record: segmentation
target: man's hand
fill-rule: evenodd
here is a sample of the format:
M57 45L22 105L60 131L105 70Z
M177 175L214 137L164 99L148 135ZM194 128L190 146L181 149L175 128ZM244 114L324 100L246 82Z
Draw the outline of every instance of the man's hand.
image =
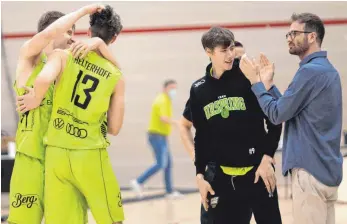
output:
M83 10L84 10L86 14L93 14L97 12L101 13L100 12L104 9L105 9L105 6L101 4L91 4L89 5L88 5L84 7L83 6Z
M216 194L215 193L212 188L210 184L205 180L203 175L201 174L199 174L196 176L198 188L201 196L201 201L203 205L205 210L207 211L209 206L208 205L209 200L208 202L207 196L208 192L212 195Z
M259 75L259 64L256 63L255 59L250 59L245 53L241 58L240 64L240 68L243 73L246 77L251 83L252 85L256 83L261 81Z
M260 62L260 71L259 69L260 77L261 81L263 82L266 88L266 90L268 90L272 87L273 83L274 73L274 63L271 63L265 55L261 53L260 56L259 60Z
M255 175L255 179L254 183L257 183L259 179L259 175L262 178L265 185L268 191L270 196L272 196L276 186L276 178L274 170L272 166L272 164L275 164L275 162L270 156L266 155L264 155L260 164L257 170Z
M27 92L26 94L21 96L17 96L17 108L16 110L21 113L24 113L28 111L36 108L39 106L40 106L42 99L38 99L35 95L34 89L32 88L27 87L23 87Z
M83 58L91 51L98 49L98 48L103 42L103 40L98 37L94 37L84 41L76 41L71 45L69 50L72 52L72 56L75 58Z
M105 42L100 38L98 37L94 37L87 40L81 41L75 41L74 39L74 43L70 46L69 50L72 52L72 56L75 58L83 58L91 51L95 50L99 50L102 56L120 69L120 66Z

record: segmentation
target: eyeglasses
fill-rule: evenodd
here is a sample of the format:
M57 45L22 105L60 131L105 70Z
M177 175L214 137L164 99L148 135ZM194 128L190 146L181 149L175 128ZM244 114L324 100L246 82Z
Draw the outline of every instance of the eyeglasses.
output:
M305 33L312 33L312 31L303 31L293 30L289 32L286 34L286 38L287 40L290 35L291 39L294 39L298 34Z

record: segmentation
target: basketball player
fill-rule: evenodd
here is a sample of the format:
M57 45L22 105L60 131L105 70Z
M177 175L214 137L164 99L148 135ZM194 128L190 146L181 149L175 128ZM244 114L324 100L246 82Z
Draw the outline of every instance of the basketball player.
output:
M44 147L42 139L44 134L47 129L52 107L52 99L53 85L51 85L39 108L19 114L20 118L18 125L16 136L16 147L17 151L10 186L10 208L8 222L20 224L23 223L41 223L43 216L44 160ZM37 76L42 69L46 61L47 56L51 54L55 48L65 49L73 42L72 37L75 29L74 24L77 20L87 14L91 14L101 9L102 6L94 4L84 7L67 15L57 11L50 11L43 14L38 23L38 33L29 40L23 44L20 50L16 73L16 78L14 86L15 91L18 96L24 94L28 86L32 86ZM86 44L78 42L78 46L84 51L101 46L99 40L95 39ZM110 53L102 48L104 53L110 57Z
M18 98L22 112L38 107L42 101L46 92L53 81L57 79L54 93L52 115L48 127L46 143L45 204L45 218L47 223L86 223L84 215L88 205L97 223L121 223L124 218L120 189L113 172L106 148L109 144L107 137L107 131L114 135L118 134L122 125L124 112L124 82L120 70L102 56L99 51L92 51L83 59L74 59L71 53L67 51L57 50L52 54L35 82L33 90L24 96ZM88 34L92 37L98 36L107 44L113 43L123 27L122 26L119 15L115 13L111 7L107 5L103 10L90 16L90 28ZM107 112L108 127L105 121Z

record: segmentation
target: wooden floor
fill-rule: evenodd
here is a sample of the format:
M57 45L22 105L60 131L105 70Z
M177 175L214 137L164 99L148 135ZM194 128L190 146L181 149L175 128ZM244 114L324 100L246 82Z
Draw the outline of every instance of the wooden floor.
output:
M171 201L165 199L161 199L126 205L125 206L125 210L126 214L130 214L132 215L127 215L125 223L130 224L149 223L154 224L195 224L199 223L199 206L200 197L198 193L193 193L195 194L186 195L184 199ZM292 218L291 199L280 199L280 207L283 223L284 224L292 224ZM347 217L346 213L347 209L347 205L342 205L338 204L336 207L336 224L347 224ZM90 223L96 223L92 221L92 216L90 216ZM253 218L252 223L256 223Z
M174 200L170 200L163 197L163 190L149 190L146 193L146 197L141 201L136 201L132 192L127 190L123 191L124 199L124 208L126 219L123 224L195 224L199 223L200 197L197 192L189 192L185 193L183 198ZM284 198L286 188L280 187L279 190L280 201L279 201L283 224L292 224L292 215L291 200ZM336 224L347 224L347 204L338 203L336 206ZM96 224L90 211L89 214L89 224ZM7 214L8 208L2 209L2 214ZM3 194L1 199L5 199L8 195ZM251 224L256 223L253 218Z
M125 219L124 224L195 224L199 223L200 207L200 195L196 191L196 189L180 189L184 194L183 198L174 200L165 198L163 190L159 189L151 189L146 191L144 199L138 200L135 198L133 192L126 190L123 191ZM284 187L278 187L279 199L280 208L283 224L292 224L292 207L291 199L284 197L291 191L285 192L289 190ZM347 224L347 204L345 203L338 202L335 207L336 213L336 224ZM2 208L1 215L8 215L8 206L4 206L8 198L8 194L2 194ZM90 211L89 212L89 223L92 224L97 224L96 223ZM253 218L251 224L256 223Z
M191 162L185 154L178 155L176 150L174 160L175 164L174 173L174 183L177 190L183 193L184 197L176 200L165 199L162 181L162 173L157 174L146 183L145 188L145 197L141 200L136 199L135 194L129 190L129 181L141 173L147 166L151 164L149 161L142 164L140 161L134 166L130 167L121 163L114 164L116 175L122 187L122 195L125 214L126 219L124 224L195 224L199 223L200 207L200 196L197 191L194 179L194 168ZM280 151L275 154L276 166L276 171L280 209L283 222L283 224L292 224L292 212L290 194L290 188L286 187L290 185L290 181L281 174L281 153ZM339 189L339 200L343 200L336 204L336 224L347 224L347 186L344 182L345 185L341 185ZM1 215L7 215L9 202L7 193L2 193L1 198ZM89 213L89 224L96 224L90 212ZM341 150L343 154L347 153L347 147ZM347 158L345 162L347 165Z
M199 223L200 197L198 193L193 193L191 194L187 194L183 199L175 200L169 200L164 198L148 201L140 202L132 204L127 204L124 206L126 215L127 213L125 224L131 224L147 223L156 224L195 224ZM292 216L291 199L280 199L280 208L283 224L292 224ZM347 224L347 204L336 204L336 224ZM90 223L95 223L90 213ZM285 193L283 188L279 190L282 195ZM252 223L256 223L253 218Z

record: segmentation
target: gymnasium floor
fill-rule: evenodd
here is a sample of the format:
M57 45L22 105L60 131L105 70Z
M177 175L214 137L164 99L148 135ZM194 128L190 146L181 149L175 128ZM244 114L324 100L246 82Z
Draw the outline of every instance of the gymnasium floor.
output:
M184 194L184 198L173 200L165 199L161 178L163 173L159 173L145 185L145 197L140 201L136 199L134 193L129 190L129 183L123 185L123 202L126 218L125 224L195 224L199 223L200 205L200 196L195 187L194 178L190 174L195 172L192 165L184 154L180 156L176 155L174 158L174 165L175 163L174 173L176 188ZM279 201L283 224L292 224L292 212L290 196L290 189L285 187L287 183L280 173L281 155L281 151L276 154L276 172L278 180L278 190L280 201ZM134 167L130 167L125 164L119 164L115 167L115 171L119 180L129 180L133 178L133 171ZM347 224L347 203L340 202L336 204L336 224ZM2 194L1 201L2 215L8 214L8 194ZM141 162L137 161L140 167L139 172L146 168L151 162L151 160L146 160ZM96 224L92 216L91 212L89 212L89 224ZM342 152L346 153L347 149ZM252 220L252 224L256 222Z

